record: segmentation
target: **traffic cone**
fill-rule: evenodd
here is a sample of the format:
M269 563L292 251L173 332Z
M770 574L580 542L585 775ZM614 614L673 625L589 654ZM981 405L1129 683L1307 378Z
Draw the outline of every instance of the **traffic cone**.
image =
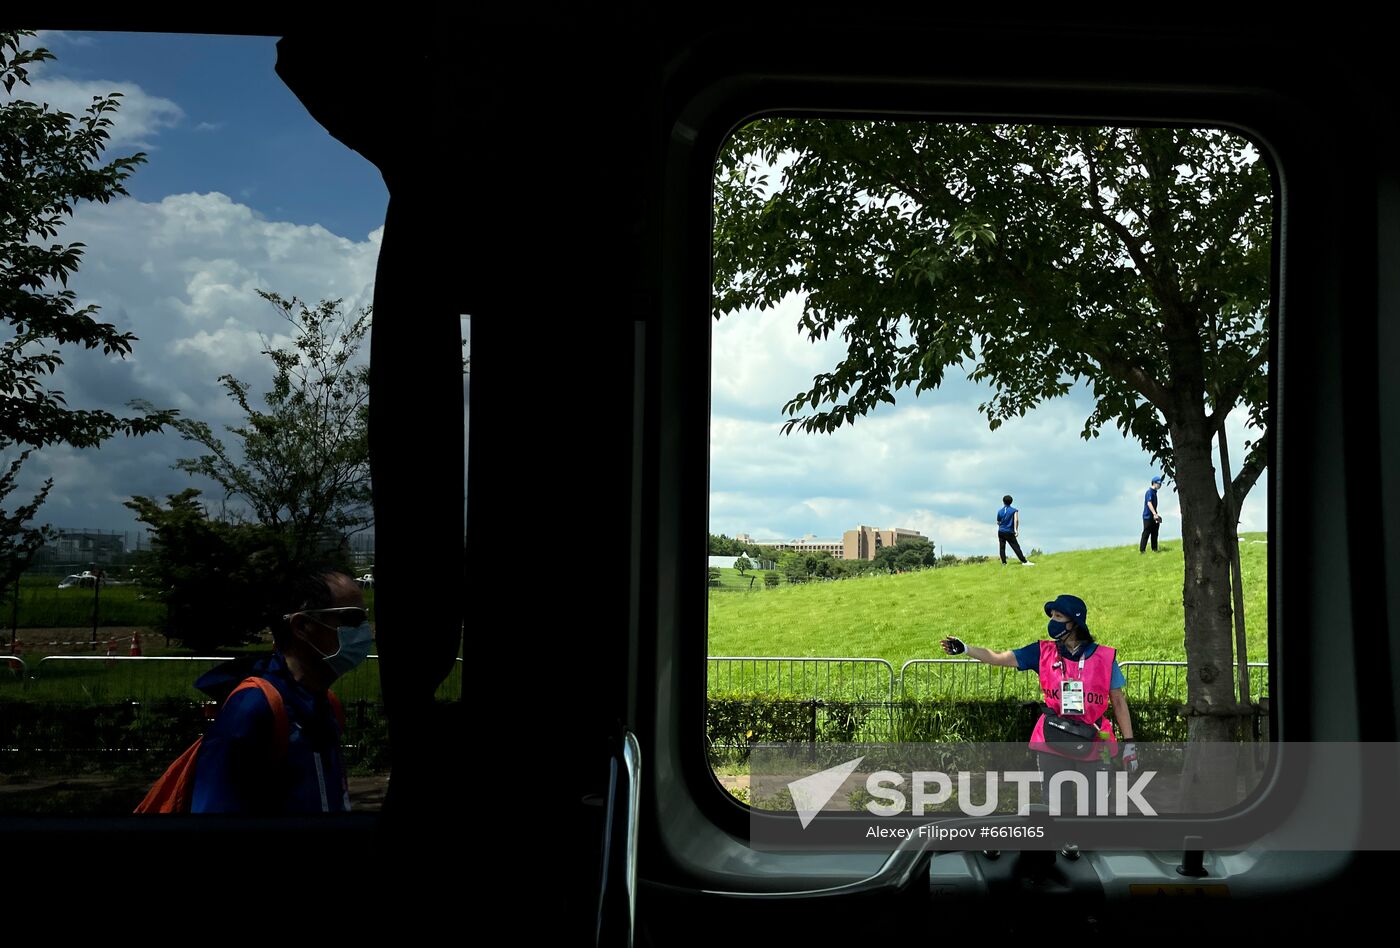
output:
M138 633L133 631L130 649L130 656L141 656L142 654Z
M23 650L23 642L16 636L13 643L12 654L17 657L22 656Z
M114 654L115 646L115 638L109 638L107 646L106 656L110 657Z

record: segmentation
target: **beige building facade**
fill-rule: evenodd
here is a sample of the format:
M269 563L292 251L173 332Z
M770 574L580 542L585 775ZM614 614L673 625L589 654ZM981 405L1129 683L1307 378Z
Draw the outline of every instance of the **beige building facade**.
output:
M873 560L880 550L887 546L893 546L904 540L929 540L919 532L905 528L879 529L861 525L855 529L846 531L843 536L843 559L852 560Z
M904 540L929 540L917 531L905 528L877 529L862 525L855 529L846 531L841 540L819 539L813 535L791 540L756 540L746 534L736 534L735 539L742 543L765 546L780 550L790 550L802 552L827 552L837 559L848 560L873 560L879 551L886 546L893 546Z

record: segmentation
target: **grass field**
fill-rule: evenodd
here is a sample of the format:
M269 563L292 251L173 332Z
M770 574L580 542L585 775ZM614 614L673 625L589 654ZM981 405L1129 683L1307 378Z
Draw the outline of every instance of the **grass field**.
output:
M91 626L94 607L94 590L80 588L58 589L59 576L22 576L20 583L18 625L19 629ZM135 586L103 586L97 601L98 625L153 627L163 621L165 610L163 605ZM7 594L0 601L0 627L9 628L15 615L11 596Z
M218 661L176 661L160 660L138 661L79 658L52 658L41 663L38 655L25 657L30 678L26 681L7 668L8 663L0 660L0 705L7 700L93 705L127 701L147 702L175 698L208 700L192 686L196 678L216 665ZM371 659L335 683L332 688L344 703L363 700L377 704L382 700L377 662ZM462 663L458 661L456 670L438 690L438 700L459 700L462 692ZM263 645L220 652L230 658L241 652L267 653L271 646Z
M59 576L25 576L21 579L18 618L18 629L91 627L94 609L94 590L80 588L58 589ZM97 597L96 608L99 627L131 627L156 628L164 621L166 607L146 590L135 586L104 586ZM13 600L7 595L0 599L0 628L10 628L14 617ZM373 610L374 589L364 590L367 606Z
M936 644L944 635L955 635L972 644L1000 650L1016 648L1046 636L1045 602L1064 592L1086 601L1088 625L1098 640L1117 648L1120 661L1184 661L1183 558L1178 540L1158 554L1139 554L1135 546L1042 555L1033 568L996 561L919 572L761 589L761 578L751 593L718 587L709 593L709 655L714 656L797 656L883 658L897 668L908 659L943 657ZM1267 660L1267 547L1263 533L1242 535L1241 549L1250 662Z

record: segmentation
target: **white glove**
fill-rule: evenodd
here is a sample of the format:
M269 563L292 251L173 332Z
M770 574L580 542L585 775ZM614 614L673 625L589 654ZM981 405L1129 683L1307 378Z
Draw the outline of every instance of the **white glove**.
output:
M1139 762L1137 750L1134 742L1129 741L1122 744L1120 751L1120 757L1122 764L1124 770L1130 774L1136 773L1139 768Z

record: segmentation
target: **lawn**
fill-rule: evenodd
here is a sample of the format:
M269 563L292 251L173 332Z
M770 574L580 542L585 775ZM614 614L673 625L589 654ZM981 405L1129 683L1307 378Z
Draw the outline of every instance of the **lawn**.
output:
M147 590L137 586L104 586L95 598L93 588L58 589L59 576L26 575L21 578L19 608L15 614L13 600L7 593L0 601L0 627L10 628L17 615L19 629L92 628L95 607L99 628L116 627L158 628L164 620L166 607ZM374 589L364 590L367 607L373 611Z
M972 644L1000 650L1019 647L1046 636L1043 603L1067 592L1086 601L1088 625L1097 639L1118 649L1119 661L1184 661L1183 559L1179 541L1166 544L1160 554L1139 554L1135 546L1048 554L1037 558L1035 567L993 562L764 589L758 581L752 593L712 588L709 598L709 656L796 656L883 658L897 669L908 659L943 657L936 644L944 635L955 635ZM1241 545L1250 662L1267 661L1267 545L1264 534L1244 534Z

